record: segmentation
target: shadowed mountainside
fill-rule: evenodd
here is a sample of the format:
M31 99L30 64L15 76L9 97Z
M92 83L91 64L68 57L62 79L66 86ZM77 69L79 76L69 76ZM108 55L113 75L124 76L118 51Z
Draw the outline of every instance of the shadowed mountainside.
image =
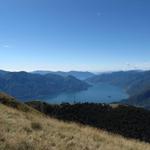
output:
M95 76L86 80L89 82L96 83L100 82L105 83L106 83L118 86L123 88L130 94L128 95L134 96L132 95L137 95L150 89L150 71L118 71L120 72L115 72L102 74Z
M58 94L62 92L73 92L85 90L89 87L89 85L83 81L81 81L72 76L63 77L59 75L50 74L44 75L33 74L25 72L7 72L1 71L0 74L0 91L5 92L19 99L24 100L40 98L41 97L51 95Z
M120 104L124 104L133 105L137 107L142 107L146 109L150 109L150 90L148 90L146 91L141 93L137 95L132 96L128 99L124 100L121 101Z

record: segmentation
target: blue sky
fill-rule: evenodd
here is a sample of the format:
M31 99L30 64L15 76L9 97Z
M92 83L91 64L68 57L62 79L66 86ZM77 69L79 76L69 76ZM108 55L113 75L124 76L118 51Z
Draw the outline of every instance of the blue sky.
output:
M35 70L77 70L102 71L111 70L134 69L150 69L150 0L12 0L0 0L0 69L15 71L22 70L30 71Z

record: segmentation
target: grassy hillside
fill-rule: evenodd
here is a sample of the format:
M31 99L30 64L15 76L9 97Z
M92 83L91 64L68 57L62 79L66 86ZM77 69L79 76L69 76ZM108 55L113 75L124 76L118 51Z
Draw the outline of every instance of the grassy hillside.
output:
M67 123L50 118L36 112L35 110L31 109L28 111L21 111L20 107L16 109L10 105L8 106L0 104L0 150L150 150L150 144L145 143L134 140L124 138L121 136L110 134L101 130L73 123Z

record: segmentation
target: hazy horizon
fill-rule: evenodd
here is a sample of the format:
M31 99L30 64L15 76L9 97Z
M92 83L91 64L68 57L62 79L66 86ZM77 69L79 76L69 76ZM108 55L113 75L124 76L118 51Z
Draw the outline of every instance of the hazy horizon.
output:
M11 70L1 69L0 67L0 71L16 72L26 72L30 73L38 71L43 72L87 72L95 74L104 73L114 72L125 71L150 71L150 69L132 69L122 70L124 69L116 70L102 70L104 71L100 70L102 71L97 71L83 70L35 70L37 69L33 70Z

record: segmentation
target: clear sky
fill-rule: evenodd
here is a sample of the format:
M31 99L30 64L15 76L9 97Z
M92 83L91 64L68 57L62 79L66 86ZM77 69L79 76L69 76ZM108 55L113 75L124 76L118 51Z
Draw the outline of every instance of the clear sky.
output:
M33 70L77 70L102 71L109 70L132 69L137 68L150 69L150 0L0 0L0 69L11 70L11 71L22 70L30 71Z

